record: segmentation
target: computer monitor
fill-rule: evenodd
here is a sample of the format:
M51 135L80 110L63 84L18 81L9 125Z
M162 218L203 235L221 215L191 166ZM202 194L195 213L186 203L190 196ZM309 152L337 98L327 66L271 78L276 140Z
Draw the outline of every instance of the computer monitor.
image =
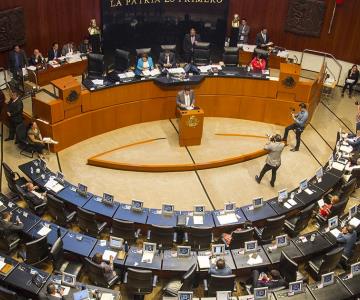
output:
M317 180L321 180L323 176L323 167L320 167L320 168L316 170L316 176Z
M62 273L62 277L61 281L62 285L71 287L75 287L76 283L76 275L70 274L64 272Z
M335 216L329 219L328 220L328 228L331 230L338 227L338 216Z
M143 207L143 201L137 200L132 200L132 202L131 207L133 211L140 211L138 212L142 211Z
M225 203L224 207L224 211L225 213L229 213L234 212L236 208L236 204L233 202L227 202L229 203Z
M87 186L84 185L79 183L76 191L78 191L76 192L82 196L87 196Z
M78 292L75 292L73 295L73 300L86 300L90 299L89 290L87 289L83 290L82 290Z
M114 203L114 196L107 193L103 193L102 201L104 204L111 205Z
M353 206L352 206L349 211L349 218L350 218L354 217L357 213L357 205Z
M177 249L177 257L189 257L191 254L191 246L178 246Z
M253 207L254 209L257 208L262 207L263 203L263 198L261 197L256 197L258 198L254 198L252 202L253 203Z
M174 205L170 204L162 204L162 214L165 215L173 215L174 213Z
M178 294L178 300L192 300L193 298L193 292L183 291L179 291Z
M301 181L299 185L300 192L301 191L303 191L308 188L308 181L309 180L305 179Z
M254 288L254 300L263 299L267 299L267 297L268 287L262 287L260 288Z
M276 239L276 244L277 248L287 246L288 244L287 235L279 235L281 236L277 236Z
M215 244L211 246L212 254L213 255L224 255L225 253L225 244Z
M329 272L331 273L328 273L321 275L321 284L320 282L321 287L324 287L330 285L334 283L334 272Z
M252 240L254 241L249 241L245 242L245 250L246 254L248 252L253 252L257 251L258 245L258 244L257 240Z
M63 183L64 181L64 176L62 172L57 172L56 174L56 178L55 178L58 182Z
M216 300L230 300L232 295L232 292L230 291L217 291L216 294Z
M195 216L196 215L204 215L205 213L205 206L203 205L195 205L194 208L193 212Z
M110 248L118 250L122 249L124 241L124 239L122 238L117 237L113 236L110 236L109 239L109 244Z
M303 282L301 281L298 281L294 282L290 282L289 285L289 293L292 294L297 294L302 292L303 290Z
M156 243L152 243L144 242L143 245L143 252L155 252L156 250Z
M351 265L351 273L352 277L356 276L360 274L360 262L356 263L355 263Z
M282 203L284 201L288 198L288 194L287 189L283 189L279 191L278 192L278 202Z

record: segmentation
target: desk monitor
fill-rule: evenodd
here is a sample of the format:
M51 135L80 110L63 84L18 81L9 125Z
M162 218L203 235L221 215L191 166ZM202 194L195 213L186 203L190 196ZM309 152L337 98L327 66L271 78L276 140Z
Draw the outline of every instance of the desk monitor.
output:
M111 205L114 203L114 196L107 193L103 193L102 201L104 204Z
M225 244L216 244L212 245L211 250L212 248L212 254L215 255L225 255Z
M230 291L217 291L216 294L216 300L230 300L232 295L232 292Z
M289 285L289 293L292 294L297 294L302 292L303 290L303 282L301 281L298 281L294 282L290 282Z
M225 203L224 208L224 212L227 213L231 213L235 212L236 206L237 205L233 202L227 202L229 203Z
M123 246L124 242L124 239L122 238L117 237L113 236L110 236L109 239L109 244L110 248L118 250L121 250Z
M75 287L76 283L76 275L70 274L63 272L62 275L62 280L61 278L62 285L71 287Z
M143 252L151 252L155 253L156 249L156 243L154 243L144 242L143 245Z
M321 283L320 283L322 287L324 287L330 285L334 283L334 272L329 272L331 273L328 273L321 275Z
M82 196L86 197L87 195L87 186L84 185L79 183L76 191L78 191L76 192Z
M204 215L205 213L205 206L203 205L195 205L194 208L193 212L195 216L196 215Z
M281 203L287 199L288 198L288 194L287 189L283 189L279 191L278 192L278 202Z
M356 263L355 263L351 265L351 273L352 277L356 276L360 274L360 262Z
M256 197L258 198L254 198L253 201L253 206L254 210L256 208L262 207L263 205L263 198L261 197Z
M258 244L257 240L252 240L254 241L249 241L245 242L245 253L249 252L253 252L257 251L258 245Z
M354 217L355 217L355 216L357 213L357 205L353 206L352 206L349 211L349 217L350 219Z
M174 213L174 205L170 204L162 204L162 214L165 215L173 215Z
M323 167L320 167L320 168L316 170L316 177L319 182L322 178L323 176Z
M268 287L262 287L260 288L254 288L254 300L263 299L267 299L267 297Z
M279 249L279 247L283 247L288 245L287 236L288 235L279 235L281 236L277 236L276 239L276 245Z
M307 189L308 187L308 181L309 180L305 179L301 181L299 185L300 192L301 191L303 191Z
M178 246L177 249L177 257L189 257L191 254L191 246Z
M64 181L64 177L63 173L58 171L56 174L55 180L61 183L65 182Z
M88 289L84 289L86 290L82 290L78 292L75 292L73 295L73 300L86 300L90 299L90 297Z
M178 294L178 300L192 300L193 298L193 292L191 292L179 291Z
M143 201L137 200L132 200L131 208L134 212L135 211L141 212L143 208Z
M331 230L338 227L338 216L335 216L329 219L328 220L328 228Z

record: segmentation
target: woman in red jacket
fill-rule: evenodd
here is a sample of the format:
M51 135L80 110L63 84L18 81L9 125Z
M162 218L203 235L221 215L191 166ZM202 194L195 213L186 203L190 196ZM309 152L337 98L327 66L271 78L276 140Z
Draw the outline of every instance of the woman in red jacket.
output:
M250 64L251 64L251 68L255 71L261 71L265 69L266 67L266 60L264 59L258 54L256 57L254 57Z

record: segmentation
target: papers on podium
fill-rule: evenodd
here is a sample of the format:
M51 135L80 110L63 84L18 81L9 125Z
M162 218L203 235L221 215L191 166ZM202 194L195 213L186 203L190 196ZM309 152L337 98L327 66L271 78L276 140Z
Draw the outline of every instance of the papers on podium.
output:
M205 255L199 255L201 256L197 256L198 264L200 269L205 269L210 268L210 263L209 256Z
M103 85L104 84L104 80L100 79L91 80L93 81L91 82L95 85Z
M221 226L222 225L230 224L232 223L236 223L238 220L235 214L236 213L227 213L229 214L218 215L217 218Z

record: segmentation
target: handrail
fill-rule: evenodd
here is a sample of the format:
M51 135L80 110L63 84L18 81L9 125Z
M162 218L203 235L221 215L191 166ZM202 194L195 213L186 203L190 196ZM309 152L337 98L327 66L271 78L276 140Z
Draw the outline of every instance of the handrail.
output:
M310 49L304 49L302 52L300 61L300 65L302 64L304 53L315 54L324 56L323 57L323 63L325 62L325 58L327 57L332 59L338 66L340 69L339 75L338 76L337 81L336 83L338 84L342 70L342 66L337 60L331 53L324 52Z

